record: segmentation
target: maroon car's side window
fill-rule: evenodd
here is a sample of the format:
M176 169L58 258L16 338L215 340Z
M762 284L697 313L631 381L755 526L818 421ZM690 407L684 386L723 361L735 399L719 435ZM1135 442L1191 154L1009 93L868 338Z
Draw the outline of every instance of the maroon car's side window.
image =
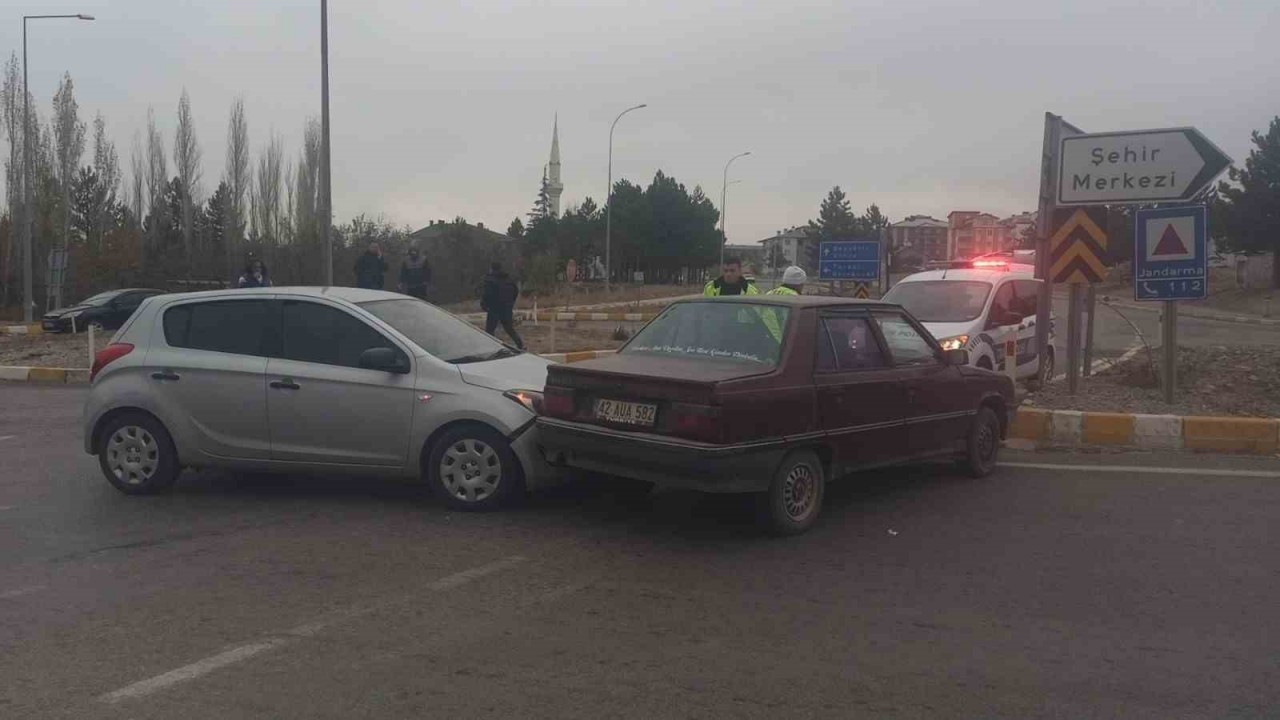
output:
M863 317L826 317L821 320L821 330L818 339L817 371L845 371L882 368L888 364L872 330L868 319Z
M876 318L890 353L896 365L913 365L932 364L938 362L938 356L932 344L903 316L894 314L878 314Z

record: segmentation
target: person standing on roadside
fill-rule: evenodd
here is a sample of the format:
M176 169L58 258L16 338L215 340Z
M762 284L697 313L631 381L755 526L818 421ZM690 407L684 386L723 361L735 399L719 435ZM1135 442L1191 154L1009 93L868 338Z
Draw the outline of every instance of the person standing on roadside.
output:
M803 287L807 280L807 274L803 269L797 266L790 266L785 269L781 279L781 285L765 294L770 295L788 295L795 296L803 294Z
M261 260L253 259L246 266L243 274L238 278L237 288L248 288L271 287L272 284L265 266Z
M381 248L377 242L371 242L366 251L357 261L354 268L356 282L356 286L360 288L381 290L384 286L384 277L387 270L387 264L383 256Z
M427 286L431 279L431 270L430 265L417 247L411 247L407 258L403 263L399 272L398 288L400 292L422 300L426 299Z
M493 336L499 323L517 347L524 350L524 342L514 328L513 310L520 291L515 282L502 268L500 263L494 262L484 279L481 307L486 313L485 330Z
M755 295L760 294L754 283L743 276L741 270L741 262L739 258L732 256L725 259L722 269L722 275L706 284L702 295L712 297L746 295Z

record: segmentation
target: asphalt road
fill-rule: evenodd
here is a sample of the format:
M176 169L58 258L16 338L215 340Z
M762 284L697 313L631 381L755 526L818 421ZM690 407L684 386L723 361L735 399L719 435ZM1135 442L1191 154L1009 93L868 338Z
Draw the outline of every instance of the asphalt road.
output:
M0 718L708 717L1275 718L1280 697L1277 625L1280 465L1275 460L1166 455L1005 455L1007 465L985 481L965 479L940 466L874 473L832 487L824 520L806 536L776 541L756 535L746 501L662 493L641 501L596 485L574 486L534 498L523 510L485 515L449 513L411 484L337 478L252 478L212 473L190 474L166 497L128 498L111 489L79 447L77 419L83 388L0 385Z

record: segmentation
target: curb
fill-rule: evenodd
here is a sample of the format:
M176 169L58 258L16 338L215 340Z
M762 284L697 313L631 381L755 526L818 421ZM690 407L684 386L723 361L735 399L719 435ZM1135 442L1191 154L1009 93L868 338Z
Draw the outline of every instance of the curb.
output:
M43 334L43 328L40 323L33 323L29 324L24 324L0 326L0 333L4 334L23 335L36 335Z
M88 384L90 369L80 368L56 368L0 366L0 381L63 384Z
M524 316L526 320L535 320L539 322L564 321L612 321L621 322L625 321L640 322L646 322L656 317L657 313L589 313L561 312L559 313L540 313L534 318L531 313Z
M556 363L574 363L604 357L615 354L616 350L594 350L592 351L581 351L565 353L547 354L540 355L540 357Z
M1272 455L1280 452L1280 419L1127 414L1022 408L1017 412L1009 430L1009 439L1039 446L1090 446L1152 450L1185 450L1206 452Z

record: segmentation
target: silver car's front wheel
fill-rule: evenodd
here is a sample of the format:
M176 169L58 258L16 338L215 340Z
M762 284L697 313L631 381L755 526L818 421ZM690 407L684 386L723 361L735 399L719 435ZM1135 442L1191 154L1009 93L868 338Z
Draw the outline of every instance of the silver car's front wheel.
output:
M98 443L98 454L101 469L108 481L119 490L128 494L144 494L162 491L172 486L179 472L176 452L169 434L160 423L148 415L130 412L113 417L100 431Z
M462 510L490 510L524 493L522 471L507 439L487 426L467 424L450 429L433 446L427 464L428 479L434 491L451 507Z

